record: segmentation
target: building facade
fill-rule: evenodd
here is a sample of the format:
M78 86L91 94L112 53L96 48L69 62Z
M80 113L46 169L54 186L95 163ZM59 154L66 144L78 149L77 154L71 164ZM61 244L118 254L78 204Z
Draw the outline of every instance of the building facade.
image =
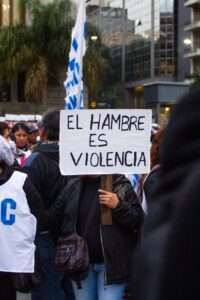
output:
M191 19L189 23L185 25L185 31L189 33L191 33L190 34L191 46L189 42L189 47L188 51L185 56L190 59L191 63L191 74L200 73L200 1L196 0L185 0L185 3L184 1L186 7L191 9Z
M180 57L184 60L184 55L180 50L184 48L184 44L183 42L186 35L184 31L184 27L182 23L189 20L189 11L184 6L183 1L171 0L153 0L155 1L145 0L141 1L137 0L126 0L126 10L127 8L128 19L135 23L134 34L134 41L126 50L126 79L133 82L148 79L150 79L152 72L158 79L163 78L167 80L176 80L183 81L188 71L186 64L182 64ZM122 1L120 0L113 0L111 6L122 6ZM153 63L151 56L152 45L153 43L155 57ZM184 65L185 73L180 71L180 67ZM152 4L153 3L154 10L152 13ZM154 20L152 20L152 15L154 16Z
M184 29L184 24L190 20L190 13L188 8L184 6L184 2L176 0L113 0L106 4L107 8L110 7L110 13L115 8L125 9L125 23L122 16L119 23L121 27L121 31L124 35L121 44L111 46L110 44L105 44L111 48L111 53L115 53L116 60L118 61L118 68L125 68L125 73L126 89L134 107L144 106L148 107L148 105L152 107L152 102L156 109L159 104L161 109L165 104L168 109L177 99L171 99L171 104L170 102L159 99L158 93L152 93L152 97L158 96L151 101L144 99L144 92L145 86L155 83L155 90L159 81L168 84L162 86L162 96L166 86L166 94L170 87L169 83L172 83L171 88L174 92L175 88L185 90L184 84L174 86L174 82L183 82L189 73L189 59L185 58L185 48L184 41L188 34ZM127 20L133 24L134 29L131 33L127 24ZM125 66L123 66L123 49L125 49L125 57L124 62ZM116 34L115 26L113 26L114 34ZM180 95L180 93L176 93L173 95ZM152 92L152 88L148 91Z
M169 0L154 0L154 19L152 22L152 1L144 1L140 2L135 0L138 10L135 15L141 22L141 26L136 27L136 32L138 35L138 40L133 43L131 47L127 47L126 73L129 90L129 95L135 99L135 106L143 105L148 108L152 108L155 121L165 123L173 105L190 87L184 82L189 73L189 60L184 56L185 52L185 48L184 41L188 34L184 30L184 23L189 20L190 16L189 10L184 7L183 1ZM152 60L152 52L154 56Z
M87 18L88 22L92 24L97 28L98 28L101 34L101 38L103 43L112 50L113 47L118 46L120 47L124 38L123 36L122 23L123 9L120 7L115 7L111 8L110 6L102 6L101 8L97 5L92 5L90 4L87 8ZM127 12L128 14L128 10L124 10L125 18L126 33L125 42L128 46L134 39L135 25L134 21L128 19Z

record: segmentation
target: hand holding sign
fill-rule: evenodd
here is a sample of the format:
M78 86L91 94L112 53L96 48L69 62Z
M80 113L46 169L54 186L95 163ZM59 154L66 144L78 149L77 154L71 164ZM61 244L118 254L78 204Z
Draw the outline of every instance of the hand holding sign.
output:
M119 203L119 199L117 195L117 194L110 192L100 189L99 190L99 198L100 204L104 205L109 208L111 209L115 209L118 205Z

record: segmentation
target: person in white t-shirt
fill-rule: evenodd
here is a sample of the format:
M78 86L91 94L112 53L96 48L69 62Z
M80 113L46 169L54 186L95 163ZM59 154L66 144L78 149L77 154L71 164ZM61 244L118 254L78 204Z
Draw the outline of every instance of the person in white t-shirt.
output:
M16 300L16 293L12 279L14 273L34 273L34 266L35 246L34 244L36 229L45 228L47 221L46 215L40 197L28 178L27 175L19 171L14 170L12 166L14 161L14 156L10 149L8 144L2 137L0 140L0 299L12 300Z

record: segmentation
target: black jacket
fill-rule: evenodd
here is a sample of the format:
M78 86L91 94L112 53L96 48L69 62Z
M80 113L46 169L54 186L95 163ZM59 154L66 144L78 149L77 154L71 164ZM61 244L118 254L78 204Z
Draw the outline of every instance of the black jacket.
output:
M45 208L48 209L55 201L65 185L67 184L68 180L68 176L62 176L60 172L59 165L59 148L57 143L45 144L42 143L36 147L34 151L31 155L27 160L24 166L23 170L28 174L29 178L36 188L43 199Z
M187 179L178 196L179 196L180 200L174 210L168 236L167 244L165 249L164 258L164 262L159 284L160 287L157 299L167 300L165 299L176 300L186 300L191 299L192 295L199 295L200 293L199 277L200 271L199 272L200 258L200 243L199 239L200 223L199 219L200 207L199 195L200 173L200 162L196 162L195 167L194 165L191 174Z
M153 203L145 222L145 235L137 257L133 262L133 268L134 272L136 262L138 271L133 278L132 286L135 290L131 299L141 300L180 299L190 299L192 294L199 294L199 287L198 280L199 266L197 258L199 257L199 249L195 252L200 243L196 243L199 228L199 196L198 196L200 172L199 171L199 159L200 147L199 140L200 110L199 91L183 98L174 108L171 119L167 127L161 149L161 168L157 186L152 195Z
M100 228L99 224L100 224L101 215L100 211L101 211L100 207L98 190L100 189L101 185L101 177L99 176L96 177L92 176L85 176L82 181L82 188L81 195L79 203L79 210L77 226L76 226L78 234L84 238L87 242L89 252L90 262L93 263L103 263L104 259L103 260L103 255L101 243Z
M130 182L124 176L113 176L113 192L117 193L121 203L116 208L112 210L112 218L113 220L112 225L99 225L101 228L102 250L104 255L104 261L106 268L105 280L107 284L126 282L128 280L131 255L138 240L140 234L140 230L143 220L143 212L139 201L131 186ZM70 201L67 202L65 213L65 221L63 224L62 234L68 234L74 230L74 222L76 222L79 212L79 206L81 199L82 183L80 176L72 179L65 193L68 195Z
M41 143L36 147L34 151L27 160L22 170L27 173L30 180L31 181L41 197L43 202L44 209L50 216L48 221L49 227L48 229L52 230L54 237L57 238L59 232L61 212L63 208L64 202L66 198L62 201L60 201L59 196L64 188L68 184L69 177L61 175L59 167L59 148L57 143ZM46 227L41 230L46 230Z

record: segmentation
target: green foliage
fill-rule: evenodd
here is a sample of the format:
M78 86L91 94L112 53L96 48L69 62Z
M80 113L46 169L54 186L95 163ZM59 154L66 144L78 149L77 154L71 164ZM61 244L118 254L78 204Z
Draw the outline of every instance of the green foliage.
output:
M26 71L25 94L28 100L35 101L40 101L41 97L48 80L49 74L55 74L59 68L59 66L65 66L66 62L66 56L69 50L71 27L72 29L71 4L69 0L56 1L47 5L42 5L39 0L19 0L19 9L24 9L24 7L30 10L32 18L30 26L17 25L17 26L2 27L0 31L0 78L9 82L18 74Z
M31 25L26 26L21 25L6 27L2 27L0 31L0 79L9 82L19 74L25 71L25 95L27 100L34 102L41 101L42 96L48 84L48 79L54 79L58 78L58 73L66 68L70 44L72 27L74 23L72 19L72 3L68 0L59 0L48 3L50 4L43 5L40 0L19 0L18 4L21 11L28 9L31 16ZM105 82L106 74L109 76L109 66L107 53L105 56L105 49L101 43L100 36L96 29L92 26L88 26L88 48L84 63L84 78L88 91L89 97L96 97L101 90ZM98 40L94 42L89 39L90 35L98 35Z
M29 68L27 74L26 72L25 91L25 97L29 99L31 101L35 102L35 99L39 99L38 100L42 99L43 95L43 91L46 89L47 85L47 76L46 78L47 70L47 66L45 62L45 58L39 58L36 62L32 64L33 65Z

